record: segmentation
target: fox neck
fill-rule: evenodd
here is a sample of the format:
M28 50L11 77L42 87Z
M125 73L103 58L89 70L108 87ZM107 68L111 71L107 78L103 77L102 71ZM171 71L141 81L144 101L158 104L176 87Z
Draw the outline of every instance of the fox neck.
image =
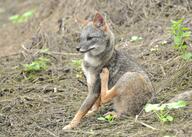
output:
M111 58L113 54L114 49L111 49L113 50L106 52L108 53L104 52L101 54L97 56L94 56L88 53L85 53L84 58L84 64L85 64L90 67L95 68L99 67L100 66L104 66Z

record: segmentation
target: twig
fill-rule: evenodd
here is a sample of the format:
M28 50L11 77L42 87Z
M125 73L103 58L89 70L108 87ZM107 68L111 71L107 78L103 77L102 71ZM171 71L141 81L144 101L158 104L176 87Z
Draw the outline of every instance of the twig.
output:
M159 130L143 122L138 120L138 116L140 115L136 115L135 120L136 123L139 123L146 127L147 127L153 130Z
M40 127L36 122L36 126L42 130L46 132L55 137L60 137L56 135L52 132L47 129Z
M21 46L26 52L31 53L30 50L27 49L23 43Z
M78 130L64 130L64 132L73 133L82 133L86 134L95 135L95 133L93 132L84 131Z
M166 76L166 74L163 66L161 64L160 67L164 76Z
M79 53L72 53L62 52L58 52L50 51L45 54L50 54L63 55L76 56L82 55ZM41 53L41 49L29 49L31 50L28 49L23 45L20 46L27 52L29 53L36 52L33 54L37 55L35 54Z

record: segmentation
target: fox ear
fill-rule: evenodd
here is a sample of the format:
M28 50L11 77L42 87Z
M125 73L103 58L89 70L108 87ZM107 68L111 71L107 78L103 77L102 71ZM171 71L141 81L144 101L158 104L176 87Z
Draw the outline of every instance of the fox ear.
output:
M84 25L84 26L88 24L90 22L88 20L80 19L79 17L75 16L75 21L80 23L80 24Z
M103 16L98 12L96 12L96 14L93 20L93 24L97 27L105 26L105 21Z

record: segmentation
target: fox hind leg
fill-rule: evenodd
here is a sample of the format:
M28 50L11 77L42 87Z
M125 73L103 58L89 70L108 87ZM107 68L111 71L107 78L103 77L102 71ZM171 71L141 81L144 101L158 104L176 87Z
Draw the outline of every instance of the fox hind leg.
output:
M102 72L100 73L101 83L101 103L104 104L110 101L116 96L117 96L117 91L115 89L115 87L114 87L109 90L108 88L109 74L109 70L107 68L103 68Z

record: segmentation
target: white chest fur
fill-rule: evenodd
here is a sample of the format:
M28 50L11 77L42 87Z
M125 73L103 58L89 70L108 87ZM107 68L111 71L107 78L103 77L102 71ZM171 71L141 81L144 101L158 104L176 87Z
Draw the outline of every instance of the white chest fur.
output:
M96 77L94 72L91 71L86 69L83 64L82 67L82 68L87 80L88 86L92 85L94 82Z
M84 56L84 61L87 62L90 66L94 67L99 66L102 62L99 58L91 57L87 52Z

